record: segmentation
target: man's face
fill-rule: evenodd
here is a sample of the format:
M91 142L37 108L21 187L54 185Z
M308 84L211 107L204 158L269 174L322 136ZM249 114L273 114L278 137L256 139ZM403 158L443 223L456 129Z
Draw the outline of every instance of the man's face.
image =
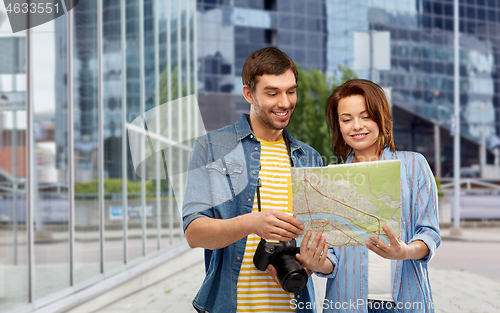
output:
M251 108L250 117L253 129L256 136L265 140L267 139L263 134L281 132L289 123L297 101L296 87L297 86L293 72L290 68L285 73L278 75L265 74L259 77L254 92L250 92L246 85L243 90L246 99L251 103Z

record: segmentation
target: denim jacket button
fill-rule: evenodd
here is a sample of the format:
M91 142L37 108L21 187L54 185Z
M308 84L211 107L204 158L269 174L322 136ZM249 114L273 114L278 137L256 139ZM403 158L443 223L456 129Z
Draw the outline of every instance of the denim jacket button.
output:
M240 257L238 255L237 260L240 260Z
M258 150L258 147L255 147L255 150Z
M248 202L251 202L251 199L249 197Z
M300 299L300 295L297 295L297 298Z
M253 171L254 176L256 173L256 171Z

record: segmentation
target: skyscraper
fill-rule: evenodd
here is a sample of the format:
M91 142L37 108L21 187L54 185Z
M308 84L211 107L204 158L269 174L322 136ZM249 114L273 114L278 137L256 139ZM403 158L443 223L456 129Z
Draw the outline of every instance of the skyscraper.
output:
M353 1L331 0L270 0L246 1L198 0L198 19L199 101L207 129L214 129L233 122L241 112L248 111L249 106L241 95L241 69L249 53L266 46L274 46L284 51L298 64L305 68L316 68L330 76L339 74L339 66L354 67L354 32L371 31L389 31L391 40L390 47L391 69L375 72L374 81L384 87L391 87L396 141L399 148L423 152L435 168L434 125L440 130L442 175L450 174L452 166L452 141L449 134L450 118L453 111L453 1L441 0L428 1L420 0ZM495 0L472 0L460 3L461 56L460 61L462 152L463 166L479 163L478 149L483 131L487 141L500 132L500 99L498 93L499 84L497 70L500 65L496 51L500 37L499 3ZM369 70L355 70L360 78L370 78Z
M289 55L292 59L305 69L314 68L326 71L326 22L325 1L305 1L301 0L293 1L271 0L247 1L228 1L198 0L197 10L198 14L198 60L199 64L198 85L199 103L206 128L212 130L233 123L242 112L248 112L250 106L243 97L241 91L242 87L241 72L246 59L252 52L264 47L271 46L279 48Z

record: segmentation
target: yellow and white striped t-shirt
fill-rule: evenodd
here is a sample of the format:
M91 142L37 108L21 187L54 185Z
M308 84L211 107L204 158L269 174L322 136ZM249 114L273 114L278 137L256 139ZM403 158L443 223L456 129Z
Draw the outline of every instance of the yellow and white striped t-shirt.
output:
M237 312L296 312L291 307L291 300L294 299L294 294L285 292L272 278L267 272L258 270L253 263L254 254L261 238L254 234L250 234L248 237L243 261L238 280L237 288ZM291 205L291 182L290 161L285 143L283 139L275 142L268 142L258 139L261 143L261 169L259 175L262 185L260 189L261 205L262 212L269 209L277 209L292 214ZM258 212L257 198L255 194L253 212Z

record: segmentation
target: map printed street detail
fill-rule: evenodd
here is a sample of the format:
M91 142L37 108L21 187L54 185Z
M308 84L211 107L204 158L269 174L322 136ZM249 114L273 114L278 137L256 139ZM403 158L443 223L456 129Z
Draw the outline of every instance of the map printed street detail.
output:
M365 245L371 235L376 236L388 244L388 239L382 227L387 224L397 238L400 238L401 194L400 161L385 161L358 163L316 168L292 168L292 178L293 198L292 205L294 214L305 226L304 233L312 229L311 241L318 232L322 232L326 239L327 244L332 247Z

